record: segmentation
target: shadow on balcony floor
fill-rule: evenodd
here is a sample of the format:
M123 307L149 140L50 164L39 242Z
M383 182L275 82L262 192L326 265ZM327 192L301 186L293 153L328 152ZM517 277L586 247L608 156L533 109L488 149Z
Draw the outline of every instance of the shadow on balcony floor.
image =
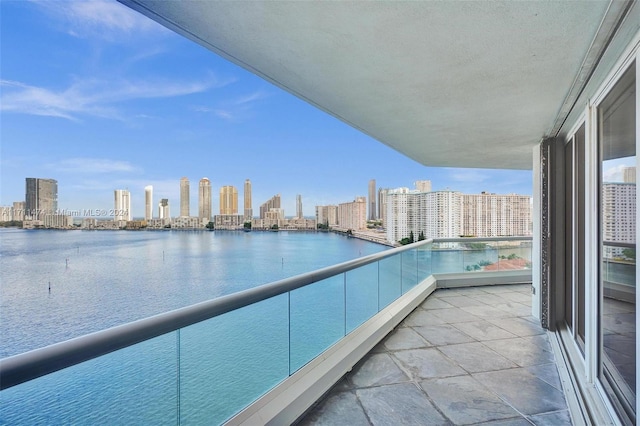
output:
M337 424L360 425L416 424L425 425L447 424L536 425L570 425L571 421L546 332L530 314L531 302L530 285L507 285L438 290L413 312L343 379L327 395L299 424L306 425L333 425Z

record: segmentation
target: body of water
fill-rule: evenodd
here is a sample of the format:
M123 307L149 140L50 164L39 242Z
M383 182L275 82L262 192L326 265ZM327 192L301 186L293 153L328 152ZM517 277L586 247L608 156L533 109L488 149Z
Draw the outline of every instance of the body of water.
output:
M131 231L55 231L5 229L0 231L0 290L1 334L0 359L5 357L150 316L384 250L388 247L330 233L273 232Z

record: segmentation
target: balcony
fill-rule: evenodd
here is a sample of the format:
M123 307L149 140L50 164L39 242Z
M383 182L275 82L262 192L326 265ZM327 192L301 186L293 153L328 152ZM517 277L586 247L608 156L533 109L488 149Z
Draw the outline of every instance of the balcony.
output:
M429 240L387 251L72 340L2 360L0 370L3 403L0 422L14 424L55 423L176 423L287 424L302 419L303 423L334 422L337 416L347 416L339 423L358 419L378 423L410 422L467 424L495 420L571 423L547 334L531 315L530 238L526 238Z
M378 345L307 414L300 424L347 424L356 425L379 424L476 424L494 421L498 424L539 424L570 425L571 421L553 352L547 333L531 315L531 285L516 284L450 289L438 289Z

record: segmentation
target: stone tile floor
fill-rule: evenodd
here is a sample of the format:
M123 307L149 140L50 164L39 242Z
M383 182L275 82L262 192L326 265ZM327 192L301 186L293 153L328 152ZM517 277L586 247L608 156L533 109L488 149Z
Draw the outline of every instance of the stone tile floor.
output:
M530 285L502 285L452 289L439 289L430 296L356 366L299 423L303 425L467 425L473 424L500 425L572 425L547 333L530 314L531 298Z

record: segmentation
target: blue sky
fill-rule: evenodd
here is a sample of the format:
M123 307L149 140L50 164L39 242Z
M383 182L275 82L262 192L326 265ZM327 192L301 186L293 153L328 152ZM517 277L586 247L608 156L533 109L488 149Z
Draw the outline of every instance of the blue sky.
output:
M67 1L61 2L1 1L0 124L0 205L24 200L25 177L55 178L58 182L59 209L112 209L114 189L130 189L134 216L143 215L144 186L154 185L154 205L162 198L169 198L172 215L178 214L180 177L187 176L191 181L191 212L197 212L197 181L208 176L213 186L213 212L219 212L218 190L222 185L235 185L241 198L244 179L252 180L254 212L270 197L280 192L286 215L295 215L295 194L302 195L305 216L313 216L316 205L352 201L355 196L367 196L368 180L376 179L378 187L412 187L415 180L431 179L434 190L447 188L468 193L488 192L531 194L532 175L531 171L437 168L425 167L205 49L113 1Z

